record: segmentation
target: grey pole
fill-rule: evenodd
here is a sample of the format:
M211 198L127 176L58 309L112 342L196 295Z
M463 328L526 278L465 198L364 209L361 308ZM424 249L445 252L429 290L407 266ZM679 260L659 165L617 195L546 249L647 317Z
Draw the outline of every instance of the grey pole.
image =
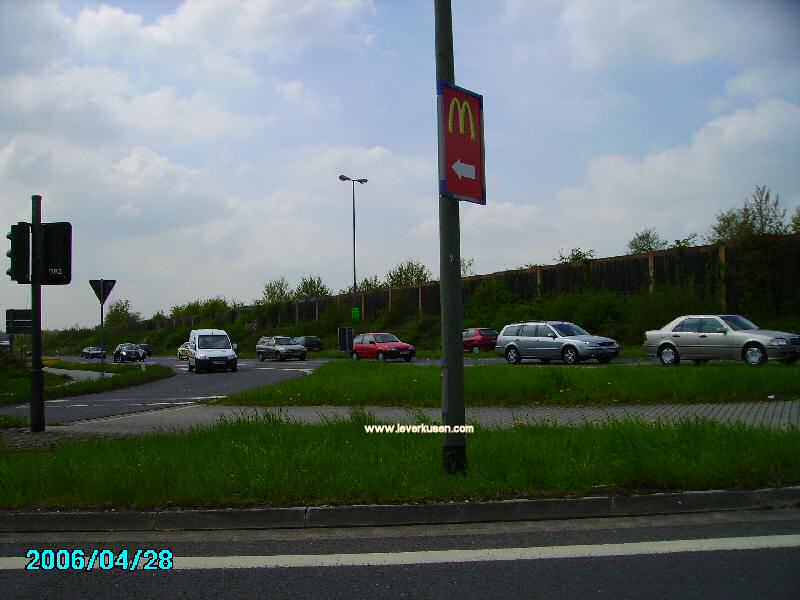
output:
M443 356L442 375L442 423L452 427L465 425L464 386L464 368L462 344L463 312L461 290L459 202L439 195L440 273L441 330ZM454 67L451 2L447 0L434 0L435 12L435 45L437 81L455 84ZM462 433L445 433L443 441L443 466L448 473L465 473L467 464L466 447L466 435Z
M104 377L104 356L105 352L104 339L104 300L101 300L100 305L100 315L101 319L100 326L100 341L101 353L100 357L101 365L101 378ZM105 293L104 282L101 278L100 283L101 295Z
M352 188L352 212L353 234L353 307L356 307L357 295L356 261L356 224L355 201L355 180L351 180Z
M43 259L41 215L42 196L38 195L32 195L32 213L31 234L32 242L31 277L32 336L30 419L31 432L41 432L45 430L44 400L44 385L42 361L41 304L41 276Z

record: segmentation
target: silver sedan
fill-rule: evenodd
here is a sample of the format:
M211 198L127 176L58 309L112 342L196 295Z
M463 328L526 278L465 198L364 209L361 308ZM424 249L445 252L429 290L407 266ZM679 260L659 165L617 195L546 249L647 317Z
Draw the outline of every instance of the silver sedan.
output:
M644 349L649 355L658 357L662 364L669 366L679 364L682 359L689 359L698 364L717 359L742 360L753 365L760 365L769 360L776 360L786 364L792 364L800 358L800 334L762 329L744 317L737 315L685 315L675 319L659 330L652 330L645 333Z

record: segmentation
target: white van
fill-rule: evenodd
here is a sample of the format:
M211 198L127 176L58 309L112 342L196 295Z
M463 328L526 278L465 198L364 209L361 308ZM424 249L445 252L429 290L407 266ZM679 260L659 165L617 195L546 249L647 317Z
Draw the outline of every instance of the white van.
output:
M188 355L188 370L198 373L208 370L226 370L237 371L237 356L235 352L237 345L231 343L228 335L224 330L216 329L199 329L190 331Z

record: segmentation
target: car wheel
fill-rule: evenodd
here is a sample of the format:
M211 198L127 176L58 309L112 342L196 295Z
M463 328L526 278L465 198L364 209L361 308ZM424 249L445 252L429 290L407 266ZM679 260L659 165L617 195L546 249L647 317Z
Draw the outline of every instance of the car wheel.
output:
M350 356L352 360L356 361L360 359L359 358L358 354L354 351L352 351Z
M284 358L280 352L276 352L276 360L279 362L283 362Z
M580 363L580 357L577 349L571 346L566 346L562 351L562 358L563 362L569 365L574 365Z
M664 366L677 366L680 362L680 356L676 348L671 345L665 345L658 349L658 358Z
M192 362L188 362L188 369L189 372L193 372L194 370L194 366L190 363ZM188 359L186 360L188 361Z
M231 369L231 372L237 372L238 368L238 365L234 365Z
M257 357L260 362L263 362L265 359L265 355L262 353L257 353Z
M410 362L412 358L409 355L408 357L405 357L402 359L406 362Z
M509 364L519 364L521 361L521 356L518 350L514 347L510 347L506 350L505 357Z
M377 356L377 360L381 362L383 362L385 361L385 357L383 352L379 352Z
M472 353L477 354L481 351L480 350L479 346L476 345L471 348Z
M742 355L743 359L749 364L756 366L762 365L768 359L765 350L761 345L753 343L754 344L749 344L744 347Z

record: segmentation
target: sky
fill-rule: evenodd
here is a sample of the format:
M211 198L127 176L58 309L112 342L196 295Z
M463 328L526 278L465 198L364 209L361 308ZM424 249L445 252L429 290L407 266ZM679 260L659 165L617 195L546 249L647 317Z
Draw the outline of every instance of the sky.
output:
M248 303L261 297L264 284L283 275L293 287L304 277L318 275L336 292L352 283L352 189L338 175L369 179L356 190L358 278L379 276L409 258L423 263L438 277L438 194L433 0L68 1L4 0L0 4L0 230L30 219L31 195L42 195L44 222L69 221L73 226L73 283L43 288L43 326L48 329L97 325L100 307L88 280L117 279L108 303L126 298L144 318L193 300L217 297ZM461 253L477 274L553 262L560 250L593 249L600 256L621 256L634 233L653 226L668 241L706 233L720 211L742 205L758 185L767 185L791 215L800 200L800 1L614 1L454 0L452 9L456 84L483 95L487 205L460 203ZM0 310L30 307L30 290L0 277Z

